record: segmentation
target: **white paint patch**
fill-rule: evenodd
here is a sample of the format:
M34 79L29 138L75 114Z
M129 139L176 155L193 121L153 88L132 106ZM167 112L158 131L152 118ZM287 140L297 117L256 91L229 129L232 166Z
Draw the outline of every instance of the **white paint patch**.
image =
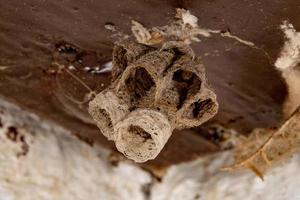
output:
M112 70L113 64L112 66L112 61L110 61L102 65L102 67L98 67L92 68L87 66L82 69L85 69L83 70L92 74L101 74L111 72Z
M110 61L104 64L102 69L101 69L96 73L104 73L111 72L113 67L112 61Z
M280 54L280 57L276 60L275 65L279 70L284 70L292 68L296 66L300 63L300 33L295 30L294 26L286 21L285 20L281 26L280 26L282 30L285 34L286 40L283 48Z

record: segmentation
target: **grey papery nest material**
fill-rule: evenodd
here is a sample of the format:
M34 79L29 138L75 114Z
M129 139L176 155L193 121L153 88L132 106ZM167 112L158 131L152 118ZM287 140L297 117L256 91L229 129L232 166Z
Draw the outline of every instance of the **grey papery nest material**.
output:
M204 67L200 59L194 55L193 50L188 46L182 43L176 42L168 42L160 49L132 42L124 42L115 45L113 53L113 81L110 87L98 94L89 104L89 113L96 122L98 127L107 138L114 141L118 150L127 157L137 162L143 162L155 158L166 144L174 129L180 129L198 126L202 124L211 118L217 113L218 107L215 94L208 85L206 80Z

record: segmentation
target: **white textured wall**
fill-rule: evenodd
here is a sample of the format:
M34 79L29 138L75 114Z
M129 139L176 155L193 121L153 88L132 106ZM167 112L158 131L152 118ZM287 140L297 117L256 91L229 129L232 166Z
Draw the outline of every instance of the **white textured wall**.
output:
M112 199L121 200L194 200L198 199L209 200L295 200L300 200L300 178L299 174L300 164L300 157L296 156L283 166L277 168L267 175L264 183L249 171L237 172L223 172L219 169L232 161L230 152L220 154L171 167L163 178L161 182L156 181L146 172L129 162L122 162L116 167L110 165L107 161L108 152L100 147L92 147L82 142L61 128L39 120L36 116L30 115L7 103L0 101L1 118L2 128L0 128L0 200L108 200ZM8 127L16 127L18 133L16 138L14 133L8 134ZM21 155L24 151L28 143L29 149L26 155ZM144 191L145 187L150 190L150 197Z
M299 174L300 164L300 157L296 156L290 161L284 165L275 169L265 177L265 181L262 181L252 173L247 171L231 172L224 172L219 169L226 163L230 163L230 154L225 154L218 155L210 160L200 160L173 167L168 171L162 182L162 183L154 185L152 189L152 200L194 200L198 199L205 200L300 200L300 178Z

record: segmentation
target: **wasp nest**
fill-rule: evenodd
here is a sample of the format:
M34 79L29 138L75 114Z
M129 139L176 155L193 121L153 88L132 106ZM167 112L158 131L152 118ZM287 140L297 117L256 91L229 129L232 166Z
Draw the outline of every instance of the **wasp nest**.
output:
M209 88L205 75L204 67L199 58L195 57L193 50L189 47L183 44L176 42L171 42L167 43L160 49L140 44L128 42L115 45L113 53L113 81L110 87L98 94L89 104L89 112L96 122L98 127L107 138L114 141L118 150L127 157L137 162L144 162L157 156L168 140L174 129L179 129L198 126L210 119L217 113L218 107L215 93Z

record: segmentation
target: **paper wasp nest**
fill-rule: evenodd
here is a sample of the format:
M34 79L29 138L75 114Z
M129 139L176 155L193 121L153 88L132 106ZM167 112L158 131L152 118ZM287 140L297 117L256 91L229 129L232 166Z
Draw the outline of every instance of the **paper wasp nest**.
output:
M200 59L195 56L191 48L181 43L175 42L168 42L160 49L136 43L128 42L124 42L114 46L113 57L113 81L110 87L98 94L89 104L89 113L96 122L98 127L107 138L114 141L118 150L127 157L137 162L144 162L157 156L168 140L174 129L179 129L198 126L210 119L217 113L218 107L215 94L209 87L206 80L204 67Z

